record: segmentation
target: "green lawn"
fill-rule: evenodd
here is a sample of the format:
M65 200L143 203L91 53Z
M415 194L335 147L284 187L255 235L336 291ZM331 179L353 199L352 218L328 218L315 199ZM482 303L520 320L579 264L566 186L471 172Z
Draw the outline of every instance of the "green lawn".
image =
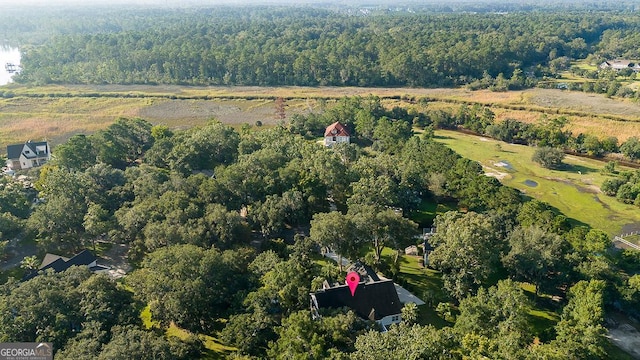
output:
M439 302L444 302L447 297L443 289L443 284L441 276L439 272L423 267L420 261L420 257L406 255L401 257L400 268L400 273L399 277L402 281L404 287L419 298L426 302L426 304L419 306L418 319L418 323L424 325L428 324L440 328L453 325L446 321L436 313L435 308Z
M532 308L528 310L529 324L531 325L533 334L544 342L548 342L551 338L552 333L551 330L560 319L559 308L560 305L552 301L550 296L542 294L536 295L534 285L527 283L520 283L521 288L523 289L526 296L531 300Z
M556 208L568 217L602 230L612 235L619 233L624 225L640 222L640 210L635 206L622 203L599 192L599 187L608 176L601 174L600 170L605 162L572 156L567 156L563 162L567 165L561 170L548 170L531 161L535 148L521 145L510 144L482 137L464 134L452 131L438 130L435 140L445 144L464 157L480 162L488 173L496 174L503 184L518 189L527 195L545 202ZM509 167L499 166L508 163Z
M445 212L458 209L455 204L440 204L430 200L423 200L417 209L408 214L409 219L410 219L418 224L420 228L431 227L436 216Z

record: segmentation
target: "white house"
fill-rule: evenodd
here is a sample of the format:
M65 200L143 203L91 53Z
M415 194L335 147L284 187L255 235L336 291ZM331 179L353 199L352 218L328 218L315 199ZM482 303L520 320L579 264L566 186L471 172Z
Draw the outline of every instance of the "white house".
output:
M611 60L605 61L598 66L602 69L612 69L617 71L625 69L630 69L636 72L640 71L640 64L632 60L614 59L616 60Z
M35 142L29 141L23 144L7 145L7 167L12 170L16 170L27 169L41 166L51 159L51 152L48 142Z
M327 127L325 131L324 138L325 136L324 143L325 146L332 146L338 143L350 143L350 134L344 125L339 122L335 122Z

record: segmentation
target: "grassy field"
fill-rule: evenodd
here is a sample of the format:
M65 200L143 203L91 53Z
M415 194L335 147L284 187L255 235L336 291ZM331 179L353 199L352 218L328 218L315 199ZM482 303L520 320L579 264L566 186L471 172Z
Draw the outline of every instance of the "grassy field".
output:
M581 222L603 230L612 235L620 233L624 225L640 223L640 210L635 206L621 203L616 200L601 193L599 187L607 176L600 173L600 169L604 166L604 162L570 156L566 157L564 161L566 165L562 170L553 170L545 169L530 160L536 148L526 146L509 144L485 138L448 131L436 131L437 140L445 144L464 157L480 162L487 173L500 179L503 184L517 189L529 196L546 202L571 218Z
M47 139L55 145L65 141L74 134L95 132L106 127L119 117L140 117L156 124L163 124L176 129L202 124L214 117L229 125L254 124L259 120L265 125L276 124L274 98L285 97L287 116L316 109L319 99L331 100L347 96L362 96L375 95L383 98L386 106L418 107L414 99L429 98L429 109L456 109L463 103L472 104L476 103L491 107L499 121L509 118L527 122L537 122L543 114L550 116L566 116L570 122L568 129L576 133L583 132L603 136L616 136L622 141L631 136L640 136L640 105L629 100L609 99L601 95L546 89L533 89L500 93L486 90L474 91L463 89L441 89L322 87L204 87L123 85L95 86L53 86L35 87L11 84L0 87L6 98L0 98L0 147L30 139L34 140Z

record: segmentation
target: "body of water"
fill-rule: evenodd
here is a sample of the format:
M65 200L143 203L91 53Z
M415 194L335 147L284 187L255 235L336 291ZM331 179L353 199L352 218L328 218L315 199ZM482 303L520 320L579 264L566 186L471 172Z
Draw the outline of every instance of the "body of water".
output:
M17 65L21 64L20 63L20 53L18 48L8 47L0 45L0 86L4 85L11 82L12 80L13 73L9 73L5 68L5 64L9 63Z

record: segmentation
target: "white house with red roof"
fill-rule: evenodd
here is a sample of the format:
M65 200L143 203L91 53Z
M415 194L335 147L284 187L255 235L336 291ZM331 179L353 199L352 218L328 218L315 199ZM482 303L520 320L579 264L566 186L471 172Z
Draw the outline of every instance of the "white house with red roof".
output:
M350 133L344 125L339 122L335 122L327 127L325 131L324 137L325 137L324 141L324 145L329 147L335 144L340 143L350 143Z

